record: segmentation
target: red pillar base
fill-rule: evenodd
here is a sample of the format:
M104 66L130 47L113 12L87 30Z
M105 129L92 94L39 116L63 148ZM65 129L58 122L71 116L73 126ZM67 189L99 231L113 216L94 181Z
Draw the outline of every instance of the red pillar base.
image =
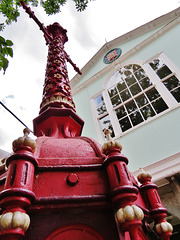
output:
M0 233L0 240L17 240L21 237L23 237L25 233L24 232L22 229L9 229L5 230L1 230Z

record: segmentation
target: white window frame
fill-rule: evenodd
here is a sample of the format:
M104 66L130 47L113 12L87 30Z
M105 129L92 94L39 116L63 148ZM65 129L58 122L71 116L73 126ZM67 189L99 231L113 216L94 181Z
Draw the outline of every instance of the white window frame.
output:
M110 120L114 130L115 135L114 139L120 138L121 137L149 122L156 119L161 116L172 110L180 105L165 86L161 80L149 64L152 60L158 58L162 60L168 67L172 72L172 75L175 75L179 80L180 78L180 71L170 60L163 52L160 52L155 55L149 59L144 62L138 60L128 61L115 67L110 73L106 79L104 83L104 88L96 94L97 95L92 96L90 100L92 109L93 117L98 137L98 141L102 144L105 140L96 112L96 108L94 100L98 95L102 94ZM118 107L113 107L110 98L108 94L107 84L111 76L122 67L126 65L130 65L131 64L135 64L140 65L143 70L144 70L151 81L152 83L152 87L156 87L155 88L159 93L162 98L167 105L168 109L152 117L133 127L132 127L124 132L122 132L115 110ZM141 95L143 92L142 90ZM144 92L146 91L145 89ZM133 99L132 97L131 100Z
M150 62L155 59L158 58L165 62L165 63L172 72L172 75L178 76L177 77L179 80L180 78L179 70L173 66L172 62L167 58L163 52L160 52L153 57L147 60L144 65L146 66L147 64L148 72L148 76L150 76L151 81L154 82L155 86L159 93L162 97L164 101L165 101L169 108L174 108L177 104L177 102L167 88L166 88L161 80L155 72L149 65L149 61ZM177 69L177 73L176 71Z
M104 138L102 134L103 134L101 128L98 116L97 115L96 107L94 99L95 98L101 94L102 94L102 91L99 92L91 98L90 97L90 101L92 112L93 118L96 130L98 139L99 142L102 143L104 142Z

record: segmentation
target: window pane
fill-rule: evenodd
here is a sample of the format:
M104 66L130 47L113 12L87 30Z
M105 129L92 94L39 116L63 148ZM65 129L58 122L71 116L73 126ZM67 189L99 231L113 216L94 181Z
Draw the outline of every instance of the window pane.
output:
M141 109L141 114L142 112L143 116L145 119L146 121L146 119L155 115L155 113L151 106L149 105L147 105Z
M160 113L167 109L168 107L162 98L160 98L158 99L153 102L152 103L153 106L157 113Z
M133 113L130 115L131 120L133 124L133 126L135 126L140 123L143 122L143 119L139 111L137 111Z
M146 76L147 76L143 69L142 68L140 69L134 73L137 79L139 80Z
M112 138L115 137L114 129L113 128L111 124L109 127L109 128L111 131L111 136Z
M116 96L111 99L111 100L113 107L118 106L121 102L119 95L116 95Z
M171 93L178 102L180 102L180 87L176 89L171 92Z
M146 93L146 94L150 101L152 101L156 99L160 96L158 92L155 88L153 88L147 92Z
M133 96L134 96L140 92L141 92L141 89L138 84L134 84L134 85L130 87L130 90Z
M118 118L119 119L120 119L128 114L126 112L124 106L123 106L121 107L116 110L116 114Z
M102 94L101 94L95 98L94 99L96 107L96 108L98 115L101 115L107 111L106 108Z
M165 65L166 66L164 66L158 70L157 71L157 75L162 79L167 76L171 74L172 73L170 69Z
M152 85L152 84L149 78L147 77L143 79L140 81L141 88L142 87L144 89L145 89Z
M139 65L135 64L133 66L133 71L135 71L139 69L140 68L141 68Z
M125 105L128 112L129 113L133 112L133 111L137 110L137 107L134 101L131 101Z
M104 100L102 94L101 94L95 98L94 99L96 106L99 106Z
M128 90L126 88L126 90L120 93L122 100L125 101L131 97L131 96Z
M130 76L132 72L128 70L127 70L122 73L126 76Z
M103 131L106 129L108 129L111 124L110 120L109 115L106 115L106 116L102 118L99 120L100 124L101 127Z
M154 59L153 61L149 63L150 65L153 69L154 70L155 70L163 66L163 62L158 59Z
M98 115L101 115L106 112L106 108L104 103L98 107L97 110Z
M132 70L133 66L134 65L130 64L125 66L124 65L124 69L127 69Z
M121 129L122 129L122 133L123 132L131 128L132 127L130 122L128 118L128 117L124 118L123 119L119 121Z
M128 85L129 86L136 82L136 81L135 77L131 74L130 76L125 79Z
M148 102L148 101L145 95L143 93L142 95L136 98L136 101L139 107L141 107L147 104Z
M171 77L167 79L168 80L163 81L163 83L167 88L169 91L170 91L179 86L180 84L179 80L174 76Z
M111 137L114 137L115 135L112 125L110 120L109 115L106 115L106 116L102 118L99 120L101 128L103 132L107 129L110 129L111 131ZM105 138L105 135L104 136Z
M117 84L117 88L119 91L120 92L125 89L126 89L126 83L125 85L124 81L122 81Z
M111 97L117 94L117 90L115 86L114 88L109 89L109 91L108 92L110 97Z
M119 72L120 71L116 71L111 77L108 82L107 87L108 89L112 87L113 86L114 86L119 82L123 80L121 80L121 76Z

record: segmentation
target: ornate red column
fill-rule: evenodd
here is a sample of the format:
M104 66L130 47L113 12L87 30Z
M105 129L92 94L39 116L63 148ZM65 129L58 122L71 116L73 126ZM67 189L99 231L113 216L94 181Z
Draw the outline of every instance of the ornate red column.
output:
M140 192L142 193L143 198L147 205L150 212L150 214L152 218L155 222L155 231L161 240L169 240L172 233L173 229L170 223L168 223L165 219L167 216L167 211L163 206L158 193L157 190L157 185L151 182L152 176L148 173L147 173L142 170L140 174L137 176L138 180L141 184L140 188Z
M64 50L64 45L68 40L67 33L66 35L67 30L65 30L59 23L55 23L50 25L46 28L47 33L50 38L45 37L49 46L47 64L46 70L45 79L42 102L40 106L40 113L49 107L69 108L75 111L75 105L72 98L69 81L66 63L67 54Z
M54 23L46 28L45 34L45 38L49 46L48 55L47 65L46 70L45 79L42 102L40 106L40 114L34 121L34 133L37 137L45 135L46 136L53 136L58 138L65 137L75 137L80 135L81 133L84 122L76 115L75 110L75 105L72 98L70 86L66 64L66 60L71 61L69 57L64 50L64 45L66 41L68 41L66 30L57 23ZM78 68L73 64L74 68L79 72L80 72Z
M16 240L23 236L28 228L30 223L30 219L26 211L31 203L35 196L32 190L33 186L34 174L34 170L37 164L36 160L33 155L36 147L35 141L28 137L30 131L26 128L24 131L24 136L19 138L13 142L13 149L14 153L7 159L8 172L5 184L4 189L0 194L0 207L2 208L3 212L0 218L0 239L5 240Z
M133 203L136 201L138 193L138 188L133 185L127 168L128 160L121 152L122 148L121 144L117 142L110 139L110 131L106 129L105 134L107 136L108 142L105 143L102 148L103 153L107 156L104 162L104 166L106 169L109 180L111 192L111 196L112 202L114 208L116 220L122 231L128 231L132 240L137 240L141 238L139 238L138 229L142 224L141 220L143 219L144 215L142 210L137 206Z
M62 27L59 23L55 23L46 27L40 22L31 10L22 0L20 2L22 6L29 15L37 24L40 28L44 34L45 39L48 46L49 46L45 79L43 93L43 97L42 101L40 105L40 114L34 121L34 133L37 137L42 136L53 136L58 138L61 137L73 137L80 136L84 122L76 115L75 110L75 105L72 98L69 79L67 70L66 61L70 63L79 74L82 74L77 66L72 61L69 56L64 49L64 45L68 40L67 34L67 30Z

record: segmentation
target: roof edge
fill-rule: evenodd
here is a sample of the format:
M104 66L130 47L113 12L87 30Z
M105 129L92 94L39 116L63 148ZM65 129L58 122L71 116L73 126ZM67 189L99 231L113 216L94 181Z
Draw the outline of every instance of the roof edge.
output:
M70 82L71 88L75 87L76 84L82 79L83 75L87 73L94 65L95 62L101 57L104 52L104 51L108 51L112 48L116 46L118 45L116 44L121 44L128 40L128 41L145 33L164 24L169 21L169 22L174 20L175 19L180 16L180 7L172 11L165 14L146 23L122 35L104 44L98 51L84 66L81 70L82 74L81 76L77 74L72 78Z
M73 95L77 93L84 88L88 86L88 84L89 84L95 81L100 77L101 77L113 68L116 69L118 68L123 61L125 61L130 57L139 51L147 45L165 33L174 26L180 23L180 17L178 17L171 21L165 25L157 31L152 34L145 39L143 41L136 45L120 57L110 64L109 64L103 68L98 72L93 75L83 83L76 87L76 86L72 89L72 93Z

